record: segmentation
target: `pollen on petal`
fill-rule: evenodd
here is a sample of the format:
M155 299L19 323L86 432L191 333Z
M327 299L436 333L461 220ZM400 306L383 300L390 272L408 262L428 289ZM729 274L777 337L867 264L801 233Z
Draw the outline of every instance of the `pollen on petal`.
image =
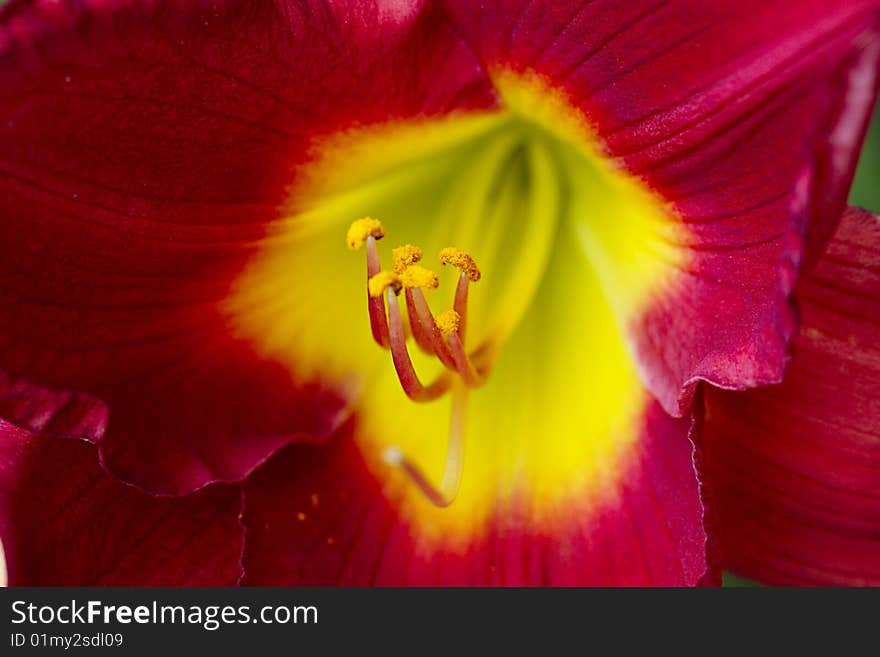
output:
M455 247L446 247L440 251L439 257L441 265L449 264L464 272L470 281L475 282L480 280L481 274L475 262L471 256L462 250Z
M400 274L408 267L420 261L423 255L422 250L418 247L409 244L392 249L393 269L395 273Z
M346 241L350 250L359 250L369 236L378 240L385 236L385 231L380 221L371 217L364 217L353 222L347 232Z
M371 297L380 297L388 287L392 287L398 293L402 286L401 280L396 273L385 271L381 271L369 279L368 286L368 290Z
M403 270L399 275L399 280L405 288L429 288L434 289L439 286L439 278L436 273L419 265L410 265Z
M447 336L457 332L461 321L461 316L455 310L449 309L439 314L436 318L435 322L438 328L444 336Z

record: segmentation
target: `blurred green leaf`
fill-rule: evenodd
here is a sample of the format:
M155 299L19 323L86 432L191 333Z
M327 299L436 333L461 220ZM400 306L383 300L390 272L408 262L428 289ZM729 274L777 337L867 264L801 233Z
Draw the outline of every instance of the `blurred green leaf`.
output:
M873 121L867 139L863 148L849 200L852 205L856 205L880 214L880 106L874 113Z
M751 580L747 579L728 573L723 573L723 587L743 587L748 588L761 586L761 584Z

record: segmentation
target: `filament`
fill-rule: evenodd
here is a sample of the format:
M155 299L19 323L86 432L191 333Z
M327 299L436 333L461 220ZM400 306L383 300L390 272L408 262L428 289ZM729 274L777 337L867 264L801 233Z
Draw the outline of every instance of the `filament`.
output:
M439 486L434 486L420 468L397 447L390 447L385 450L383 457L386 463L400 468L410 480L434 506L442 508L450 506L458 495L462 478L464 459L464 445L467 390L463 385L454 385L452 393L452 408L443 476Z
M381 264L376 240L372 235L365 239L367 259L367 276L368 288L367 293L370 322L373 338L379 346L388 349L390 344L388 324L386 318L383 294L376 297L371 296L369 292L369 280L381 271Z
M388 288L386 292L388 308L390 344L393 362L402 387L406 395L414 401L421 402L431 401L441 396L450 388L451 378L445 371L434 382L427 386L422 384L415 371L408 351L401 313L396 294L392 288Z
M420 348L425 353L433 355L436 353L431 334L432 330L431 326L424 321L416 306L415 294L417 293L423 300L424 297L419 288L406 288L405 293L406 303L410 326L413 337Z
M446 367L451 370L456 371L457 367L439 329L436 324L435 319L421 290L416 289L412 291L413 304L415 308L417 320L421 327L421 330L427 333L431 346L431 350Z
M467 308L469 285L469 278L466 272L461 272L456 289L453 308L459 314L460 320L458 331L458 336L463 344L465 341L465 334L467 315Z

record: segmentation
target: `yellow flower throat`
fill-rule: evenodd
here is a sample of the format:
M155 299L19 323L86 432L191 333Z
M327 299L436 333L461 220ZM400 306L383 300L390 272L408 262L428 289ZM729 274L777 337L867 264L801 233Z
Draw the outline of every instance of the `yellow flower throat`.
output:
M260 355L284 364L296 381L320 382L351 399L357 445L367 470L427 551L443 547L463 550L501 514L542 531L569 521L565 501L599 496L607 504L638 435L647 398L624 336L626 326L671 285L685 264L682 222L661 198L605 154L588 121L565 94L537 75L503 70L493 76L499 97L498 108L363 126L315 139L309 161L298 169L286 206L232 289L223 309L235 334L251 343ZM367 257L368 313L364 313L364 262L343 252L341 235L351 249L363 248ZM385 252L383 238L403 246ZM467 425L467 455L462 452Z

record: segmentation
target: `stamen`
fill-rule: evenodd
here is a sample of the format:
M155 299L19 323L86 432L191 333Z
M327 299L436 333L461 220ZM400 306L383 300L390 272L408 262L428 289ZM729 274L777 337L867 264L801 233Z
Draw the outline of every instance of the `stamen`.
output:
M388 329L383 297L369 294L369 281L381 271L381 265L376 240L381 239L386 233L380 221L371 217L364 217L353 222L347 231L346 240L349 249L357 251L366 243L367 263L368 297L368 308L372 335L377 344L387 350L389 344Z
M392 359L402 387L406 395L414 401L421 402L431 401L439 397L449 389L451 382L451 376L446 372L440 375L434 382L427 386L423 386L415 371L406 344L406 340L401 313L394 288L389 288L386 293L389 318L389 331Z
M421 261L423 254L421 249L415 246L407 244L403 246L392 249L393 272L400 274L408 267L416 263Z
M439 278L436 273L419 265L414 264L408 266L398 274L400 281L405 288L423 288L436 289L439 285Z
M460 489L464 462L464 441L467 391L461 384L453 388L452 399L452 409L444 470L440 485L435 487L424 474L420 468L407 457L400 448L392 446L386 449L383 455L385 462L402 470L407 476L435 506L442 508L447 507L453 503Z
M372 334L377 343L391 351L393 363L403 391L414 402L428 402L434 400L453 388L452 411L443 477L438 487L434 486L418 467L398 447L389 447L384 454L385 462L400 468L433 504L439 507L449 506L458 494L463 470L463 452L467 389L482 385L486 371L475 367L464 347L469 284L480 280L481 274L472 257L462 250L452 247L444 248L440 254L440 265L450 264L460 270L453 307L434 317L422 291L423 288L436 289L439 285L439 277L432 271L417 264L422 258L422 249L408 244L392 250L392 271L382 271L376 241L386 234L379 220L366 217L353 222L347 234L349 249L358 250L366 243L367 249L368 301ZM404 289L411 332L421 350L437 357L447 369L426 387L416 374L407 345L407 338L398 297ZM482 362L482 347L472 356Z
M454 310L447 310L438 315L435 321L442 334L447 337L458 331L461 319L460 314Z
M467 314L467 305L469 284L480 280L481 274L473 258L467 253L455 247L448 247L441 250L439 257L441 265L451 264L461 270L456 290L454 305L454 311L458 317L456 325L456 330L444 331L447 346L459 373L468 386L475 387L482 385L483 379L481 374L471 361L464 348L464 342Z
M427 354L433 354L430 338L419 322L413 300L412 290L425 286L435 288L439 285L439 278L432 272L420 267L416 268L412 267L422 259L423 253L421 248L409 244L392 249L393 272L399 276L405 279L407 312L412 334L418 346Z
M448 369L457 371L457 367L455 363L432 314L423 293L419 289L411 290L407 290L407 294L411 294L416 312L416 316L421 330L429 337L431 350ZM411 323L413 317L411 314Z
M416 293L422 294L418 288L407 288L405 291L405 296L410 326L412 334L417 344L423 352L433 356L435 352L431 338L430 327L425 324L421 319L417 310L414 295Z
M370 236L378 240L385 236L385 231L380 221L371 217L364 217L353 222L350 226L347 232L346 241L350 250L359 250Z
M474 260L469 254L455 247L448 247L441 250L439 258L441 265L449 264L461 270L456 290L454 308L461 318L458 331L458 335L461 341L464 342L467 316L468 283L480 281L481 273Z
M459 269L466 274L470 281L475 282L480 280L481 274L475 262L471 256L462 250L455 247L446 247L440 251L439 257L441 265L449 264Z
M371 298L382 297L387 288L392 288L395 293L399 293L403 286L398 276L392 272L384 271L380 271L368 279L368 291Z
M375 342L385 349L389 348L389 340L388 327L383 296L381 293L375 296L370 293L370 281L376 276L380 274L381 264L375 237L371 235L366 238L367 268L368 290L368 308L372 335Z

